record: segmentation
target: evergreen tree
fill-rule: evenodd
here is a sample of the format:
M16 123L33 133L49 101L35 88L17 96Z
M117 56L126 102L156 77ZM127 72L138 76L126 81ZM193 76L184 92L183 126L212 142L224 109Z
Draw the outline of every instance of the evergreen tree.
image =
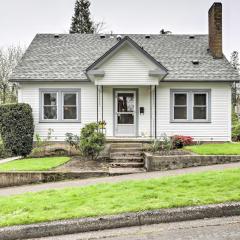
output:
M70 33L94 33L94 24L92 20L91 20L89 8L91 4L89 1L90 0L76 0L75 6L74 15L72 18L71 28L70 29Z
M239 105L239 84L236 83L236 81L233 85L232 90L232 101L233 107L237 107L235 106ZM239 53L237 51L233 51L231 55L231 64L235 70L236 69L238 72L240 68L239 59Z

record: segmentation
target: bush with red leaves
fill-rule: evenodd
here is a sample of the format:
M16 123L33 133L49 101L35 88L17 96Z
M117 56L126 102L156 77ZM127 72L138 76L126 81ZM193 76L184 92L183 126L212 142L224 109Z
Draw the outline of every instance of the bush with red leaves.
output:
M172 141L174 149L175 148L181 148L185 146L192 145L193 143L193 138L189 136L184 136L176 135L172 137Z

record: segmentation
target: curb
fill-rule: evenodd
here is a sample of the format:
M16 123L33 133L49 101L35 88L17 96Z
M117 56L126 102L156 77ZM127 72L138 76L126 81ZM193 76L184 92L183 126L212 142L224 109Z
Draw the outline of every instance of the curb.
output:
M64 220L44 223L0 228L0 240L12 240L32 238L37 238L78 233L85 232L126 227L138 226L171 222L185 221L208 218L215 218L240 215L240 201L235 203L219 204L202 206L167 209L134 213L121 214L112 216L108 216L92 218L88 218L69 220Z

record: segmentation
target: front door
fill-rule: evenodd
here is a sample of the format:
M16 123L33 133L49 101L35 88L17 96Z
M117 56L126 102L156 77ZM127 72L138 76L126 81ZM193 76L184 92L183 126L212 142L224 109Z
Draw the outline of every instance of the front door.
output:
M125 90L123 91L116 91L115 94L115 136L135 136L137 135L136 126L136 91L132 90Z

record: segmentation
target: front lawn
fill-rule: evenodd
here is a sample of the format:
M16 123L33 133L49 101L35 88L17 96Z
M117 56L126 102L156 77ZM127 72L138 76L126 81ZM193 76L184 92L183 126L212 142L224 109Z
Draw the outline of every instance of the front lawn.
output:
M188 150L201 155L240 155L240 143L225 143L221 144L208 144L198 145L188 146L183 149Z
M79 218L94 216L98 216L157 209L210 204L234 201L240 201L240 169L233 169L235 170L216 171L155 179L148 180L130 181L112 184L100 184L91 186L44 191L37 193L29 193L21 195L5 197L0 197L0 226L6 226L22 224L28 224L47 221L64 219Z
M68 157L48 157L44 158L33 158L17 160L1 164L0 162L0 171L46 171L56 167L65 163L69 161L71 159Z

